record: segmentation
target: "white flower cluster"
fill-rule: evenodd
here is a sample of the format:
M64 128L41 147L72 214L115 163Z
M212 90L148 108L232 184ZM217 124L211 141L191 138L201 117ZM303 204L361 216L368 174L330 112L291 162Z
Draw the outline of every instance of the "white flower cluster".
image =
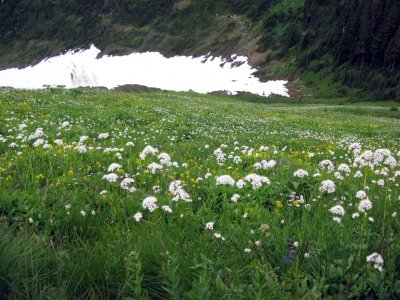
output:
M28 136L28 140L36 139L43 136L44 134L43 128L37 128L35 132L32 134Z
M308 176L309 174L308 172L302 169L298 169L298 170L294 172L293 176L295 177L302 178Z
M381 272L383 271L384 261L381 255L375 252L366 257L367 264L368 263L374 264L373 265L374 269L375 268Z
M25 123L21 123L18 127L19 131L21 131L25 129L26 127L27 129L27 125Z
M81 136L79 140L79 143L82 144L90 137L86 136Z
M44 144L46 142L42 139L38 139L33 143L33 147L37 148L38 147Z
M140 222L143 217L142 213L141 212L137 212L134 216L134 218L136 222Z
M336 205L329 209L329 210L332 214L340 216L344 216L345 214L345 208L344 210L343 206L340 205Z
M234 186L235 184L235 180L229 175L221 175L216 178L216 185L227 185Z
M63 145L63 141L60 139L56 139L55 141L54 139L54 144L55 144L60 147Z
M335 183L331 180L325 180L321 182L321 184L320 189L319 187L320 192L333 193L336 191L336 187Z
M372 202L367 198L368 199L364 199L360 201L358 205L358 209L361 213L365 213L368 210L372 209Z
M265 176L261 176L257 174L250 174L246 176L245 176L244 180L251 183L253 189L255 190L260 188L261 186L265 184L270 185L271 183L271 181Z
M139 155L139 156L141 160L145 160L148 154L149 155L153 155L158 153L159 152L158 149L153 147L149 145L147 145L142 151Z
M60 128L65 128L69 126L70 126L70 122L68 121L64 121L63 123L62 121Z
M121 188L132 193L136 191L136 188L131 186L130 185L136 181L132 178L126 177L121 181L120 186Z
M113 183L117 181L118 177L118 175L114 173L110 173L105 175L101 178L104 180L107 180L108 182Z
M86 151L88 151L86 146L84 145L79 145L79 146L75 148L78 152L78 153L83 154L88 152Z
M361 200L366 199L367 197L367 195L365 191L361 190L359 190L356 194L356 198L357 198Z
M105 148L103 151L103 153L113 153L124 152L124 149L122 148L117 148L113 147L115 148L107 147L109 148Z
M278 163L274 160L272 160L266 161L268 160L263 160L261 161L262 169L267 170L265 169L270 169L274 168L277 164Z
M333 172L335 168L333 162L331 160L327 159L323 160L319 163L319 166L327 170L329 174L330 173Z
M221 148L217 148L213 153L217 160L218 165L222 165L224 164L226 159L226 155Z
M231 201L235 203L240 199L240 195L236 194L235 194L231 197Z
M168 153L162 153L158 155L158 159L159 159L161 165L171 166L172 165L171 158Z
M355 157L353 164L354 167L368 167L372 169L373 169L377 166L382 165L382 164L391 168L395 168L398 164L397 161L389 149L378 149L373 152L371 150L367 150L360 154Z
M163 168L163 166L157 163L153 162L154 163L150 163L147 167L149 169L150 173L154 174L159 170L160 172Z
M192 202L192 200L190 196L184 189L181 181L179 180L175 180L171 182L169 186L169 191L173 196L172 201L176 202L180 200L182 200L185 202Z
M214 222L208 222L207 224L206 222L205 229L208 230L213 230L214 228Z
M242 159L238 156L234 156L233 158L233 162L236 164L238 164L242 163Z
M158 208L157 201L157 200L154 196L151 196L147 197L143 200L142 205L143 208L149 210L151 212L152 212Z
M351 171L350 167L346 164L340 164L338 168L338 171L343 172L347 173L346 174L346 175L350 175L348 174L352 172Z
M161 207L162 210L167 213L172 213L172 210L170 206L166 205L165 205Z
M116 170L121 169L122 167L120 164L116 163L112 163L108 168L108 172L110 173L115 171Z
M108 139L109 137L109 133L101 133L98 135L98 139Z
M353 152L354 155L359 155L361 151L362 146L360 145L362 144L355 142L357 143L353 143L349 145L348 150Z

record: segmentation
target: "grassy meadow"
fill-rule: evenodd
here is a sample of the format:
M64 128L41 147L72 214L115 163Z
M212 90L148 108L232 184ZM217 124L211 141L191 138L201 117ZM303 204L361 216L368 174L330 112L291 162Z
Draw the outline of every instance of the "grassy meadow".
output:
M94 90L53 90L39 91L0 90L0 299L283 299L400 298L400 165L400 115L398 103L349 103L338 100L332 105L316 102L305 104L295 100L275 101L260 97L211 95L157 91L129 93Z

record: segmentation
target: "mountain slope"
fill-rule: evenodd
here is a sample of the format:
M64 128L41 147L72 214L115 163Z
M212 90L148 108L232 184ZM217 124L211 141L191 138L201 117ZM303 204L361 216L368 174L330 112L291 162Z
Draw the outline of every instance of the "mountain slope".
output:
M378 1L364 0L351 2L311 0L255 0L251 1L237 0L185 0L181 1L165 0L97 0L83 1L4 0L0 5L0 68L23 65L52 54L58 53L67 48L86 47L92 42L106 53L122 54L134 51L159 51L167 55L185 54L190 55L212 54L229 57L232 52L248 56L252 64L259 67L258 75L264 79L289 79L292 96L346 96L350 97L400 99L399 77L400 49L400 2L393 0Z

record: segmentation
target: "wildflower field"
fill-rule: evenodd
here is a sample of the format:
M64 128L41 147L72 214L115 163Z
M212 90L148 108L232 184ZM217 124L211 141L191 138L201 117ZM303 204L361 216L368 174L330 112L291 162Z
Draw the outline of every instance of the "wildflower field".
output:
M251 299L400 298L400 165L400 112L386 104L346 104L342 105L270 103L268 99L250 102L238 97L155 91L151 92L123 93L89 90L4 91L0 91L0 299Z

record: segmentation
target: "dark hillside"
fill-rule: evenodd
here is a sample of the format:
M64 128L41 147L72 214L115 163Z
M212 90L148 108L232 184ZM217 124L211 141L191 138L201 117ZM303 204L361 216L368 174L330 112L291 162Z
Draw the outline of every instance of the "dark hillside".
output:
M0 68L29 64L46 56L56 54L68 48L83 47L93 43L106 53L121 54L136 51L160 51L167 55L183 54L200 55L208 53L228 56L233 53L247 55L253 65L259 66L259 76L265 79L276 78L289 79L292 95L303 96L319 95L327 97L338 96L377 99L400 99L400 1L394 0L325 1L317 0L246 0L180 0L91 0L87 1L69 0L3 0L0 4Z

